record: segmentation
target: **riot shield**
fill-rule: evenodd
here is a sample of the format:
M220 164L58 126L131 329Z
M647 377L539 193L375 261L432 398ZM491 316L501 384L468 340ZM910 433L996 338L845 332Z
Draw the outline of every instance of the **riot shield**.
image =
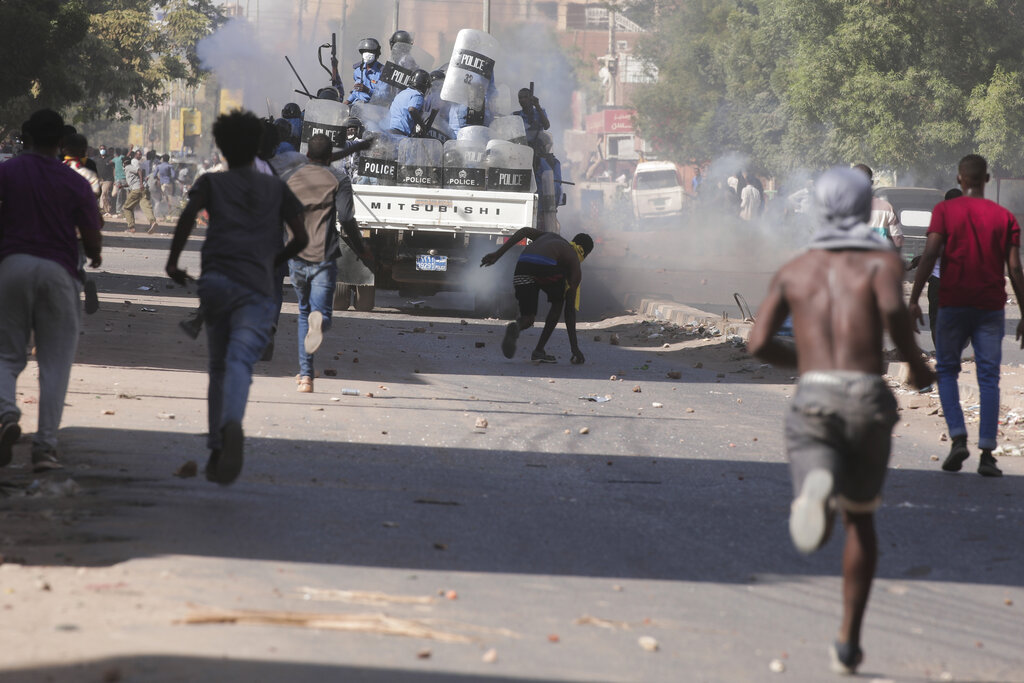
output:
M425 138L404 138L399 141L397 152L397 184L424 187L440 187L442 182L442 167L443 147L442 143L436 140Z

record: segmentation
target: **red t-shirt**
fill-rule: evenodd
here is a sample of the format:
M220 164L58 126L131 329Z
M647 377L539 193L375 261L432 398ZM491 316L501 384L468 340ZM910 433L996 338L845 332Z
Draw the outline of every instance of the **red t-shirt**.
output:
M983 198L963 196L959 198L940 202L933 210L928 232L944 235L946 239L941 261L941 273L939 295L939 306L970 307L986 310L1000 310L1004 308L1007 298L1004 281L1005 267L1009 250L1020 246L1020 228L1014 215L998 204Z

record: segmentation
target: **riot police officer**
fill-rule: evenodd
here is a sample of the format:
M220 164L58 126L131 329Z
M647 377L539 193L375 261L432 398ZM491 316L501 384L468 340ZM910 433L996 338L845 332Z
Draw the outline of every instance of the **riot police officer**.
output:
M389 49L393 50L395 43L405 43L409 45L413 45L413 37L408 31L402 30L396 30L389 39Z
M409 137L418 135L425 127L422 115L424 104L424 96L430 87L431 81L430 74L422 69L418 69L411 75L410 86L398 94L392 103L390 110L390 129L393 134Z
M369 102L380 83L381 74L383 67L379 60L381 49L379 42L373 38L365 38L358 44L358 51L361 56L361 61L353 64L353 78L354 84L347 101L349 105L359 102Z

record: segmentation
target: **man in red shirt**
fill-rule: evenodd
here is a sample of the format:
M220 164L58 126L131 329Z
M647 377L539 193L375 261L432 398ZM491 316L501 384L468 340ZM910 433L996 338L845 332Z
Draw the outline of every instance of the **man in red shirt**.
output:
M1013 214L994 202L984 199L984 188L989 179L986 160L979 155L968 155L960 161L957 180L965 195L938 204L933 211L925 248L910 297L909 310L914 319L924 324L918 299L941 251L941 276L939 290L939 310L936 329L936 367L941 404L953 444L941 468L950 472L959 471L968 457L967 432L961 407L957 380L961 368L960 357L966 341L970 340L974 348L980 399L980 422L978 446L981 450L978 473L984 476L1003 476L991 452L996 446L999 406L999 384L1002 340L1004 335L1006 294L1003 274L1008 272L1018 303L1024 298L1024 275L1020 254L1020 228ZM1016 328L1016 340L1024 338L1024 320Z

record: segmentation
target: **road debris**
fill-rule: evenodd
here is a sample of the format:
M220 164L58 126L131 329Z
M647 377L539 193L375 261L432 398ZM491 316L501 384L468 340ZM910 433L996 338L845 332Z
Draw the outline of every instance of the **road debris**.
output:
M781 673L785 672L786 668L784 663L779 659L773 659L769 664L769 670L774 673Z
M652 402L651 406L654 408L661 408L663 407L663 403L659 402Z
M634 393L641 393L642 391L641 387L639 385L635 385L632 389L633 394Z
M438 630L420 621L392 617L382 613L313 613L289 611L254 610L204 610L191 613L181 623L188 625L227 624L267 625L367 633L425 639L449 643L471 644L472 639L465 635Z
M496 648L490 648L483 654L482 658L482 662L492 664L498 662L498 654Z
M327 589L311 587L301 587L297 590L302 596L304 600L310 600L370 605L387 605L391 604L406 605L430 605L437 602L436 598L429 596L405 595L398 595L369 591L356 591L333 589Z
M610 345L616 346L620 345L620 339L618 334L613 333L610 337L609 342Z
M37 479L32 481L25 490L25 496L32 496L50 498L66 498L73 497L82 491L81 487L73 479L69 478L63 482L49 481L43 482Z
M479 342L475 342L475 348L484 348L486 344L483 342L477 341Z
M104 409L101 411L101 415L110 416L115 415L115 411L111 409Z
M656 652L659 650L660 646L659 642L654 638L650 636L642 636L638 639L638 643L642 649L648 652Z
M154 313L152 312L157 312L157 309L148 307L142 307L140 310L143 312Z
M590 395L580 396L579 399L591 402L602 403L611 401L612 399L611 395L607 395L601 396L594 394L588 394Z
M428 648L421 648L417 653L417 658L422 659L429 659L432 655L432 651Z
M157 414L158 419L167 420L172 420L176 419L175 413L168 413L164 412Z
M560 638L558 634L550 634L546 637L550 643L558 643L560 642Z
M333 368L326 368L323 372L324 376L333 377L337 376L337 370Z
M488 426L488 422L486 418L480 417L475 420L475 428L480 429L486 429Z
M621 622L604 619L588 615L584 615L576 619L573 623L580 626L594 626L611 630L630 630L631 626L628 622Z
M589 434L589 430L590 431L588 427L581 427L579 430L579 434L584 435Z
M347 388L343 388L341 392L343 396L359 396L360 394L359 389Z
M196 461L192 460L188 460L179 467L172 475L181 478L191 478L197 476L198 472L198 466Z
M681 379L682 375L681 371L668 371L666 374L667 377L671 379Z

